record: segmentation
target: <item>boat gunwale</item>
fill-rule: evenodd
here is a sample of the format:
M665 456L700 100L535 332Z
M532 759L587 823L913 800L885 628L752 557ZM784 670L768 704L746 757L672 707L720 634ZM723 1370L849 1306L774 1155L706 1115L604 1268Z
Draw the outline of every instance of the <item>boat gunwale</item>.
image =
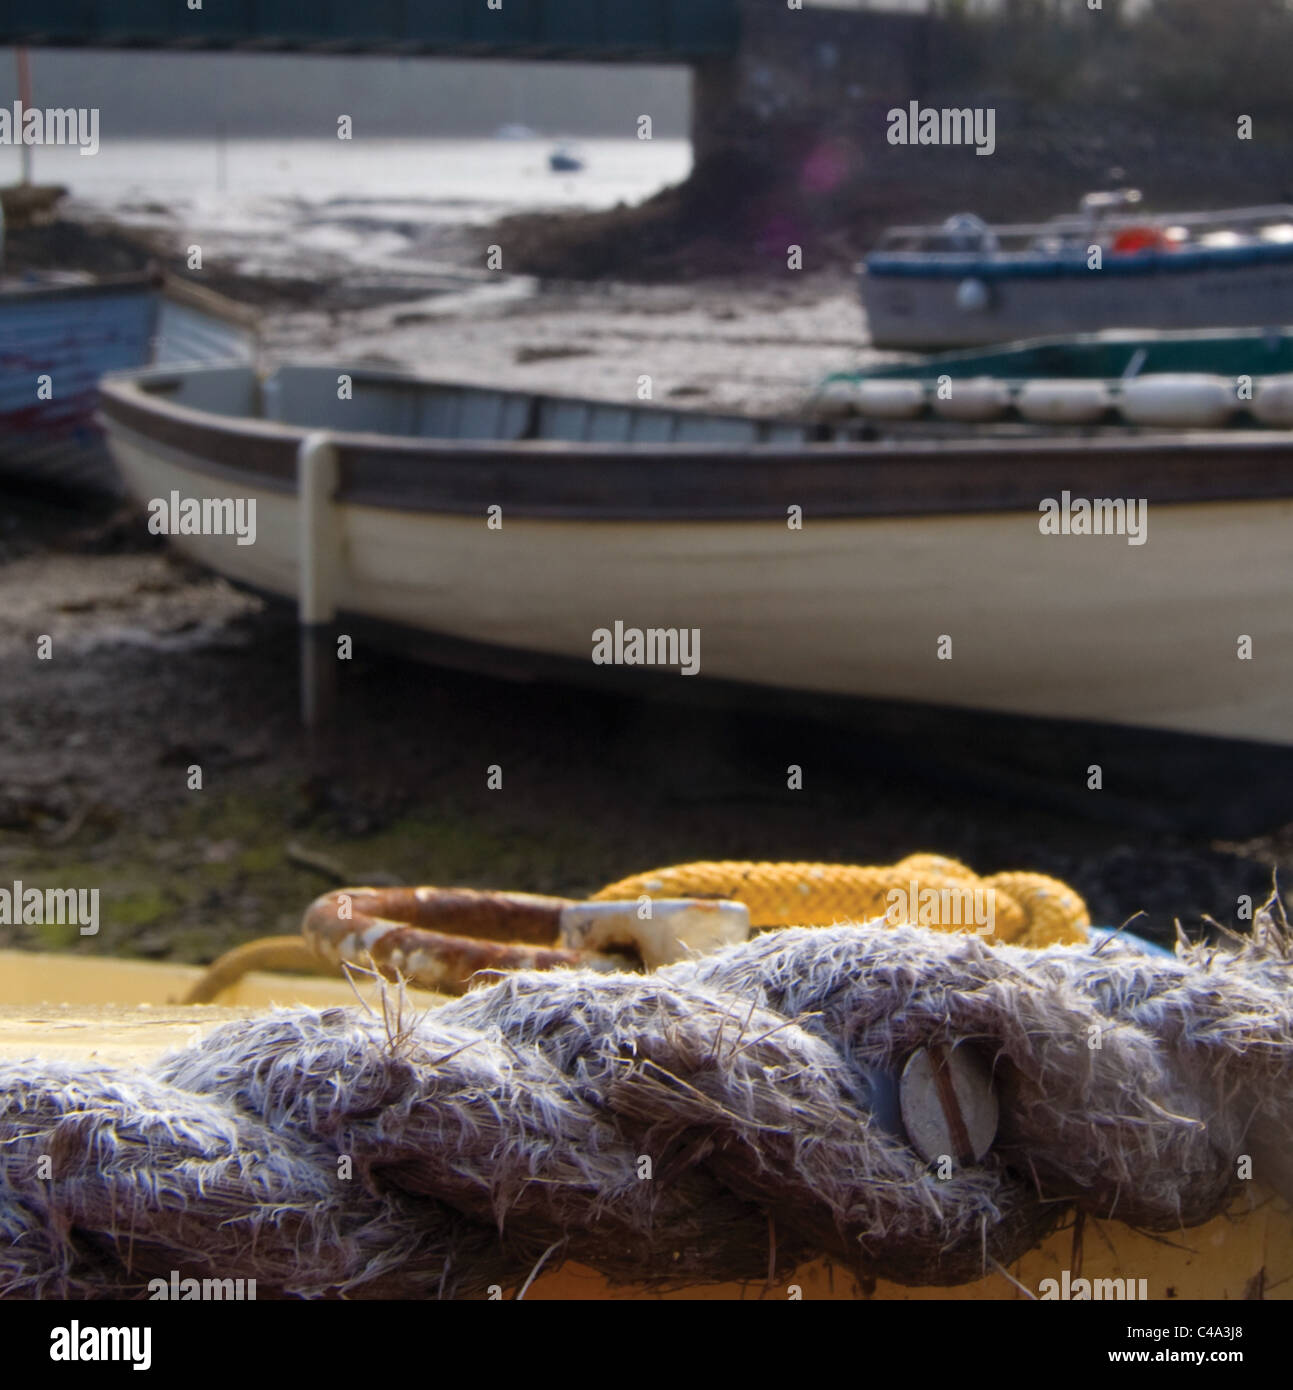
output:
M1137 204L1124 204L1105 209L1093 208L1062 213L1044 221L1023 223L985 223L986 228L998 236L1024 237L1070 230L1083 233L1094 222L1100 228L1161 224L1226 228L1238 223L1265 222L1277 218L1293 221L1293 203L1247 205L1231 209L1172 211L1150 211ZM897 224L885 229L883 236L909 239L919 235L947 235L945 223Z
M1293 260L1293 243L1274 242L1251 246L1221 247L1191 247L1168 251L1110 252L1097 271L1089 265L1089 249L1076 248L1067 253L1026 250L981 253L893 250L871 252L857 265L858 274L878 279L897 278L952 278L975 276L986 279L1044 279L1089 277L1097 274L1118 277L1146 275L1159 276L1214 271L1227 273L1285 265Z
M1161 505L1293 499L1293 431L1261 430L1138 433L1094 443L1090 435L785 443L606 443L554 440L449 439L311 428L179 405L143 390L144 383L196 370L152 369L104 377L99 416L109 430L126 431L150 447L178 451L182 467L295 496L297 451L307 436L324 435L336 447L340 465L339 502L404 511L476 515L496 503L510 515L540 519L649 521L784 520L791 502L818 517L857 518L1037 510L1041 500L1058 496L1140 497ZM417 384L428 378L384 371L379 379Z
M145 271L99 276L86 283L62 284L20 283L0 288L0 304L15 303L27 304L38 301L54 301L115 295L136 290L142 293L155 293L164 289L165 280L161 272Z
M222 324L243 329L256 336L262 328L263 314L251 305L241 303L188 277L166 271L161 274L160 285L165 299L176 306L206 315Z

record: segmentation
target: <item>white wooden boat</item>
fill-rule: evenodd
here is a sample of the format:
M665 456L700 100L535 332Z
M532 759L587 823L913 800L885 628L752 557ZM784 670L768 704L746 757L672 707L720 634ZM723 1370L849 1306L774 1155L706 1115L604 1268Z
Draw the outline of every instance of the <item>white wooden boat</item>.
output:
M1138 209L1139 193L1088 194L1079 213L1040 223L990 226L971 214L958 214L940 225L893 227L859 268L860 288L873 344L885 348L936 350L1049 335L1087 333L1113 327L1176 330L1293 323L1293 205L1149 215Z
M632 663L631 629L697 632L699 679L1293 745L1293 617L1293 436L1276 431L1055 433L866 443L810 442L821 428L445 385L400 372L330 366L284 366L263 382L250 367L150 370L106 379L101 414L126 487L142 503L239 499L257 504L254 544L227 534L173 534L175 549L240 584L299 604L304 622L368 623L485 658L503 651L541 658L585 682L612 675L594 656ZM1147 544L1125 534L1044 533L1040 519L1076 499L1138 499L1146 505ZM691 684L663 645L658 678ZM1255 659L1240 659L1245 636Z

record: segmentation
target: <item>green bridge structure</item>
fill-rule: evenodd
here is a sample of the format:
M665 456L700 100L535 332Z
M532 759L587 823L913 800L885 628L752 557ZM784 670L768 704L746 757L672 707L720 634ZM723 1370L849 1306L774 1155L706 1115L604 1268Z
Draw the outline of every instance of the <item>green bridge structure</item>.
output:
M121 48L226 49L428 55L509 59L556 59L602 62L691 63L736 52L739 40L738 0L492 0L308 0L201 0L201 8L189 8L189 0L0 0L0 44Z
M0 0L0 46L425 56L438 58L670 64L690 67L692 75L692 145L696 165L711 155L740 151L778 165L777 135L809 128L884 137L883 111L891 99L905 102L922 94L942 26L924 16L889 12L885 0L860 0L846 8L835 0L646 0Z

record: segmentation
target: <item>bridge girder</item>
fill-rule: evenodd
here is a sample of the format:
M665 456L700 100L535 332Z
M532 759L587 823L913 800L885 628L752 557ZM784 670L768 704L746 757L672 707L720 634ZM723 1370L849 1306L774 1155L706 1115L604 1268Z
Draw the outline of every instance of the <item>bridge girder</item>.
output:
M0 44L61 47L345 53L621 62L688 63L735 53L739 35L739 0L500 0L501 8L489 8L488 0L372 0L357 8L351 0L205 0L203 9L191 9L181 0L0 0Z

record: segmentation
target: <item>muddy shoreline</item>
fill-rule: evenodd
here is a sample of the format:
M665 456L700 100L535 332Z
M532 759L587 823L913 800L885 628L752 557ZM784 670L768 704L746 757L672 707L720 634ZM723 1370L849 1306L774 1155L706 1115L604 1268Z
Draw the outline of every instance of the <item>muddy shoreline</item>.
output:
M312 753L297 723L296 634L290 618L144 543L142 525L118 521L114 529L45 502L19 501L0 552L0 657L7 675L0 698L0 875L30 884L99 886L103 903L100 935L81 939L74 929L10 928L6 944L201 962L254 935L294 930L303 906L338 880L496 886L581 896L630 871L698 858L749 857L888 862L924 848L961 857L983 873L1023 866L1065 877L1087 897L1096 920L1116 924L1143 910L1137 929L1167 940L1175 917L1197 931L1205 914L1235 925L1239 895L1266 896L1275 868L1293 868L1293 826L1245 846L1122 828L929 779L897 777L847 734L789 719L705 710L443 672L361 648L344 681L339 739L329 754ZM787 792L783 770L792 761L805 767L804 790ZM53 636L53 660L34 659L36 634ZM503 767L503 789L486 787L489 765ZM192 766L202 768L201 790L190 788Z
M959 857L981 873L1025 867L1064 877L1087 897L1095 921L1116 925L1144 911L1136 929L1168 940L1175 918L1197 932L1206 916L1237 926L1241 895L1263 901L1275 871L1293 869L1293 810L1246 844L1091 818L1056 801L1045 810L1003 785L935 775L902 745L788 717L679 707L619 695L516 684L430 668L361 646L344 680L339 741L323 756L309 748L297 722L297 636L291 618L160 550L140 518L8 491L0 545L0 879L101 888L101 934L83 939L72 929L0 927L0 944L200 962L254 936L294 930L306 904L339 880L492 886L581 896L636 870L702 858L812 859L884 864L925 849ZM302 304L274 285L222 283L265 310L264 362L308 355L400 362L451 379L619 398L645 373L657 398L761 413L796 409L817 379L865 350L865 328L848 275L838 270L774 282L714 279L682 286L541 284L513 297L396 297L355 310L320 287ZM99 271L167 251L101 225L52 233L45 251ZM805 767L803 791L785 789L789 763ZM36 659L38 636L53 637L53 660ZM492 764L505 770L502 790L485 785ZM19 235L34 248L48 228Z

